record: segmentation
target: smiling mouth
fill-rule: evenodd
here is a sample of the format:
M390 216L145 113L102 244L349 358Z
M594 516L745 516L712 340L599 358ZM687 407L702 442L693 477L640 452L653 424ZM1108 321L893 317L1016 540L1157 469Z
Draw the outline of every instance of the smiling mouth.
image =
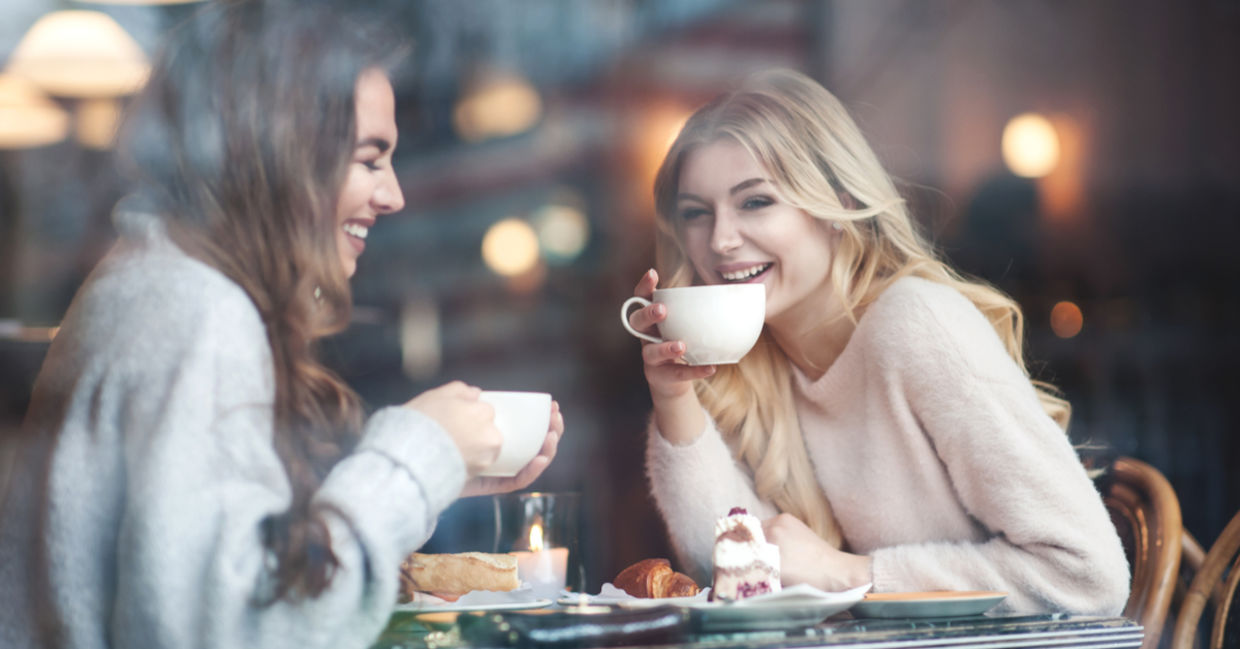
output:
M341 228L346 234L364 241L368 237L369 227L350 222L341 226Z
M726 272L720 272L719 274L723 281L730 283L742 283L750 281L762 275L773 267L773 263L766 263L755 265L747 268Z

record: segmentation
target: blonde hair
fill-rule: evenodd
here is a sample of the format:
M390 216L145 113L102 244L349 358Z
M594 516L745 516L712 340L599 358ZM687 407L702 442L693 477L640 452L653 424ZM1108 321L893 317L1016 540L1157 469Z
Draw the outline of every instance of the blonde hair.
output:
M833 289L841 298L847 317L856 323L865 307L900 277L914 276L950 286L968 298L988 318L1012 359L1029 376L1023 357L1023 318L1015 301L985 283L964 277L942 261L918 230L893 182L839 100L811 78L792 70L774 70L755 75L737 89L703 106L690 118L667 153L655 179L657 268L669 287L700 283L683 247L675 218L680 169L687 154L696 147L726 139L739 143L765 168L785 201L813 216L840 225L840 239L829 270ZM757 494L783 511L796 516L833 545L841 546L842 538L830 506L817 481L803 441L792 397L789 360L765 330L757 346L737 365L719 366L716 374L695 384L698 396L734 452L752 470ZM1032 381L1045 411L1065 430L1071 407L1046 383Z

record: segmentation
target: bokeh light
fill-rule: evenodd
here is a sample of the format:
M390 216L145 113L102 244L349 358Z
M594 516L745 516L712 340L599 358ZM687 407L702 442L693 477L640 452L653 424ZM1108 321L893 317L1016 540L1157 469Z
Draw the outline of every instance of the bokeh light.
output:
M83 10L61 10L44 15L28 30L11 55L6 71L26 77L52 95L67 97L111 97L133 93L144 85L150 73L150 65L141 47L113 18L103 12Z
M1053 331L1060 338L1071 338L1079 334L1083 327L1083 314L1079 306L1069 301L1060 301L1052 307L1050 318L1050 324Z
M114 146L121 117L122 109L119 101L107 98L83 99L76 108L75 137L85 147L96 150L106 150Z
M31 82L15 75L0 74L0 149L14 149L31 148L55 143L64 139L69 129L69 115Z
M1046 117L1033 113L1026 113L1015 117L1009 121L1002 135L1002 152L1005 163L1014 174L1024 177L1037 178L1045 176L1055 169L1060 157L1060 144L1058 135L1054 127Z
M540 209L533 216L533 220L543 254L552 263L568 263L579 256L585 247L589 236L589 223L582 210L574 206L558 204L551 204Z
M482 256L485 263L491 270L503 276L510 277L521 275L535 268L539 259L539 245L538 238L532 227L524 220L517 218L507 218L492 225L484 236L482 247Z
M537 123L542 113L542 102L537 90L526 80L518 75L493 73L484 77L469 88L454 109L453 124L459 136L466 141L476 142L488 139L513 135L527 131Z

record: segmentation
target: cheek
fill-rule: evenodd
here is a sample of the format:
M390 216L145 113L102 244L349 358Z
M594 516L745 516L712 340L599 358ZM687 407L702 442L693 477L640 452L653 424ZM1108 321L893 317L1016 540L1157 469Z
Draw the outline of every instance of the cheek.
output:
M700 276L706 277L709 270L709 259L710 253L708 235L696 229L688 228L682 234L681 238L687 256L690 263Z
M369 194L369 184L364 175L356 171L350 171L341 190L336 209L337 220L342 223L366 204Z

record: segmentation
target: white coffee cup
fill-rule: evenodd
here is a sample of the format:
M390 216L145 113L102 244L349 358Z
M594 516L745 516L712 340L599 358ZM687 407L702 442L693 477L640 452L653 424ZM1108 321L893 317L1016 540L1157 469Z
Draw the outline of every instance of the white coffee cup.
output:
M551 410L551 395L545 392L483 391L479 399L492 405L495 411L495 424L503 435L503 444L498 458L485 470L478 475L484 476L513 477L537 455L543 444L550 424Z
M677 340L684 342L686 349L683 359L690 365L736 364L755 344L761 332L765 315L765 285L760 283L692 286L658 289L653 292L653 301L635 295L624 302L621 311L621 323L634 336L655 343ZM630 307L635 304L645 307L653 303L665 304L668 316L657 326L662 339L636 331L629 322Z

